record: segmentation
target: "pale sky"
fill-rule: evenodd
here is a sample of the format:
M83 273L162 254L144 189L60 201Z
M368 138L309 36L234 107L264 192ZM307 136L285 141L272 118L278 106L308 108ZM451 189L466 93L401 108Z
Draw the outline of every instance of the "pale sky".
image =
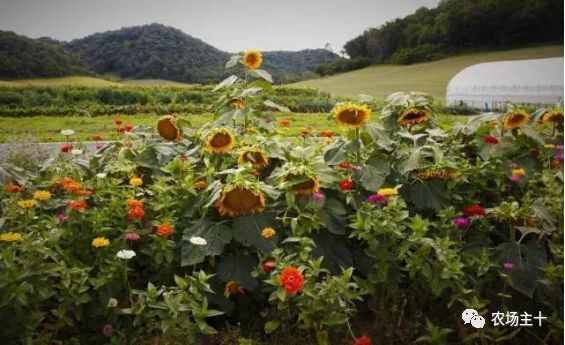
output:
M231 52L253 47L263 50L298 50L308 48L323 48L327 41L338 51L346 42L370 27L376 27L388 21L411 13L421 6L435 7L440 0L231 0L6 0L0 0L0 30L8 30L34 38L47 36L60 40L70 40L98 32L118 29L122 27L147 24L155 22L175 27L220 49Z

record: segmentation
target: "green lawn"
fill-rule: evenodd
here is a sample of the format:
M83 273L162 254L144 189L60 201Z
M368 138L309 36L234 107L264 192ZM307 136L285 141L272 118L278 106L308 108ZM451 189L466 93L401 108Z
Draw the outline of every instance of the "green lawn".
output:
M93 136L98 135L102 136L104 140L113 140L119 137L114 124L114 116L85 117L61 116L36 116L19 118L9 117L0 117L0 143L28 140L39 142L60 142L66 139L59 133L63 129L73 129L76 133L72 140L91 140ZM292 113L294 114L280 114L276 115L277 120L284 119L290 119L290 126L286 128L280 128L279 133L286 136L296 136L305 128L311 128L314 132L329 129L342 134L344 129L336 127L335 122L329 118L327 114L316 113L318 114ZM139 114L141 115L121 116L123 123L129 123L135 126L143 125L154 126L158 116L154 115ZM439 124L444 128L449 128L456 122L467 121L465 116L439 115ZM211 120L213 115L186 115L193 127L198 127Z
M396 91L419 91L426 92L437 98L444 99L447 84L452 77L467 66L483 62L494 61L554 57L563 57L563 45L553 45L503 51L485 52L456 56L432 62L416 64L407 66L393 65L385 65L373 66L359 70L328 77L291 84L293 86L317 88L322 91L328 92L335 96L356 96L360 94L366 94L380 97L384 97Z
M150 87L159 86L182 87L191 87L194 85L178 82L165 80L155 79L126 80L118 81L113 81L95 77L81 76L68 76L70 77L48 78L26 79L7 81L0 81L0 86L16 87L31 86L77 86L96 87L119 86L129 85L130 86L145 86Z

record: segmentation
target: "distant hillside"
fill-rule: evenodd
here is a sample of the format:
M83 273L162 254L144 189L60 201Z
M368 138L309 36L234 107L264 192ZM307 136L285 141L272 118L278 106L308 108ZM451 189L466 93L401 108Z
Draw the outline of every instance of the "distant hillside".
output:
M33 39L10 32L6 31L0 31L0 77L7 79L47 77L55 77L68 75L85 73L85 69L81 66L75 57L65 51L62 46L55 43L56 41L44 39Z
M440 99L444 98L447 84L452 77L467 66L479 63L493 61L527 59L555 57L562 57L564 53L563 45L551 45L501 51L484 52L471 54L459 55L431 62L413 64L408 66L396 65L377 65L333 76L305 81L291 85L296 86L316 88L322 91L330 93L336 96L356 96L360 94L367 94L382 98L396 91L420 91L428 93L435 97Z

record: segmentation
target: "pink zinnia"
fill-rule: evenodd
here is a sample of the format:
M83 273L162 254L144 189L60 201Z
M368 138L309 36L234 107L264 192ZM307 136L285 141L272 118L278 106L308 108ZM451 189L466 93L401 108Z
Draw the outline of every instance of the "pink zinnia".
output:
M124 236L125 239L129 241L136 241L140 239L140 235L138 233L134 232L127 232Z
M470 219L466 217L461 216L459 217L455 217L457 218L453 219L453 224L459 229L466 229L470 224Z
M367 202L373 204L385 204L388 200L386 196L379 194L372 194L374 195L371 195L367 198Z
M513 269L514 268L514 264L511 262L507 262L503 263L504 270L505 269L509 271Z
M325 201L325 197L324 193L320 192L314 192L312 195L312 199L315 203L320 204L324 202Z

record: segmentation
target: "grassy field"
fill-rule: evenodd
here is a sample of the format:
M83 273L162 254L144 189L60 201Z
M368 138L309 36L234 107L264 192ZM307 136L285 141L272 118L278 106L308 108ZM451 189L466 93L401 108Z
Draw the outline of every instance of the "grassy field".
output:
M119 81L113 81L100 78L84 76L68 76L70 77L50 78L27 79L8 81L0 81L0 86L14 87L35 86L77 86L96 87L119 86L129 85L130 86L149 86L147 87L160 86L189 87L194 85L172 81L156 79L127 80Z
M291 86L309 87L316 88L322 91L328 92L335 96L355 96L361 94L366 94L378 97L385 97L391 93L398 91L419 91L426 92L437 98L444 99L447 84L452 77L464 68L477 63L493 61L557 57L563 56L563 45L554 45L493 52L486 52L456 56L432 62L416 64L407 66L393 65L385 65L373 66L359 70L333 76L296 83Z
M60 142L66 139L59 132L64 129L73 129L76 133L72 140L92 140L93 136L98 135L102 136L103 140L113 140L119 137L114 124L114 116L83 117L57 116L36 116L22 118L0 117L0 143L25 141L42 142ZM315 114L294 113L290 114L275 114L276 119L290 119L290 126L286 128L278 128L279 134L286 136L297 136L305 128L311 128L314 133L329 129L342 134L344 129L336 127L334 120L328 117L328 114L319 113ZM128 123L136 126L154 126L158 117L154 115L140 114L141 115L122 116L121 119L124 124ZM466 122L467 117L440 114L438 119L441 127L449 128L456 122ZM198 127L211 120L213 115L186 115L193 127Z

